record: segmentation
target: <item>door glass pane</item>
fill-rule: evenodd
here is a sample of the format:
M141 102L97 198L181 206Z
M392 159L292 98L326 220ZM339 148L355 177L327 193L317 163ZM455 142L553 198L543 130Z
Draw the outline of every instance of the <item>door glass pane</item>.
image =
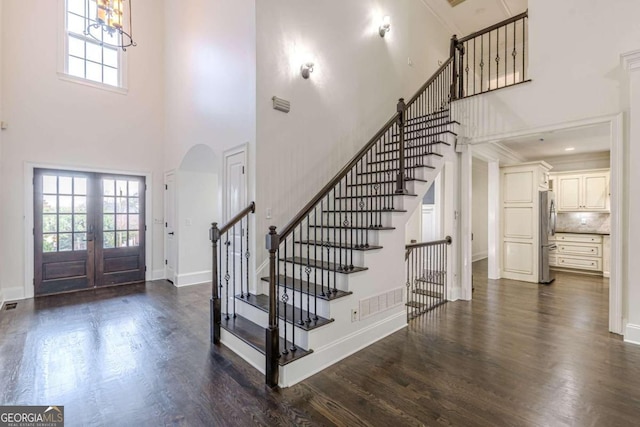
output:
M72 196L59 196L59 212L62 213L72 213Z
M87 248L86 238L86 234L84 233L74 233L74 250L86 250Z
M87 193L87 179L85 178L75 177L74 180L74 194L77 195L86 195Z
M103 215L103 230L108 231L114 231L115 229L115 215L111 214L107 214Z
M73 194L72 187L72 183L73 181L71 177L65 177L61 176L60 178L59 176L59 194L62 194L69 195Z
M47 234L43 235L43 252L56 252L57 250L57 234Z
M85 213L87 212L87 208L86 204L88 199L84 196L75 196L74 199L74 212L77 213Z
M72 246L72 234L70 233L63 233L59 234L59 250L60 252L65 251L72 251L73 247Z
M139 195L139 183L136 181L129 181L129 196L132 197L138 197Z
M119 247L127 247L127 232L125 231L120 231L116 233L116 246Z
M127 198L125 197L118 197L116 200L116 212L119 213L127 213Z
M73 230L72 217L74 216L70 215L59 215L59 232L72 232Z
M129 198L129 202L128 211L130 213L139 213L139 199L137 198Z
M46 233L56 233L57 231L57 215L45 215L47 214L43 215L43 232Z
M138 230L139 228L139 215L129 215L129 222L128 229L131 230Z
M115 213L115 198L111 197L104 197L103 200L103 212L106 213Z
M114 248L115 246L115 232L104 232L103 235L103 248L107 249L110 248Z
M87 230L87 216L85 215L74 215L74 232L86 232Z
M119 230L126 230L128 229L127 222L127 215L116 215L116 229Z
M116 196L122 196L126 197L128 195L127 186L127 181L121 180L117 180L116 183Z
M115 194L115 181L113 180L107 179L103 179L103 194L106 196L114 196Z
M43 175L43 193L46 194L57 194L57 178L58 177L54 176L45 175L44 177Z
M56 213L57 211L57 197L54 195L44 195L43 198L43 212L48 213Z
M129 234L129 246L139 246L139 232L137 231L130 231Z

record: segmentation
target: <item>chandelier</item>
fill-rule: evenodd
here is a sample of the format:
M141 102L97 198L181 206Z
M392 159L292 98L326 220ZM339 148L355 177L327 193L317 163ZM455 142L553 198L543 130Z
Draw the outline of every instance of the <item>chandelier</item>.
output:
M92 10L90 3L95 3L95 18L90 18L85 34L105 45L120 48L126 51L126 47L137 46L132 37L131 0L87 0L87 10ZM125 6L127 6L128 22L128 28L126 31L124 25Z

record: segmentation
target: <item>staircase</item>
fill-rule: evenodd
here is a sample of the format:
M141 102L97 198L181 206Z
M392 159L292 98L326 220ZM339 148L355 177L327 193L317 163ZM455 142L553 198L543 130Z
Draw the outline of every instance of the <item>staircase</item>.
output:
M406 326L409 312L405 312L405 305L415 313L426 307L446 301L446 262L438 264L437 270L415 261L419 248L415 248L414 261L405 258L405 225L446 161L455 159L455 144L460 124L451 118L451 101L464 96L465 74L469 75L469 59L464 60L465 46L474 41L467 37L461 42L452 38L451 56L407 103L400 98L396 113L376 134L290 222L279 230L272 225L266 238L266 247L269 252L268 270L261 277L262 285L249 286L249 217L255 210L253 203L220 229L215 223L211 231L214 268L211 305L212 342L225 344L266 375L266 385L286 387L304 379L374 342ZM500 30L501 26L493 26L488 31ZM434 271L438 272L438 284L434 279ZM446 242L435 242L442 245L446 253ZM504 27L516 22L505 22Z

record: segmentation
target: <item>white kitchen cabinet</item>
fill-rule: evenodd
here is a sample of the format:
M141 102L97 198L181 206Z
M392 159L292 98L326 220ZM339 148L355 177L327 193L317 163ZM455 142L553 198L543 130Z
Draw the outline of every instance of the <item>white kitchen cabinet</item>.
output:
M599 272L603 272L603 237L600 235L582 234L562 233L556 233L555 239L557 246L557 250L555 254L554 267L561 268Z
M561 174L557 174L553 176L555 190L557 194L557 204L558 212L609 212L610 208L609 185L609 170L600 170L596 171L586 171L578 173Z

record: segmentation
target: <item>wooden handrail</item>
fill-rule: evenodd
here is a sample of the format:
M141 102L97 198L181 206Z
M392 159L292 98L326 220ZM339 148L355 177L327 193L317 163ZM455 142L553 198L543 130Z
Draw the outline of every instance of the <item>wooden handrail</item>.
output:
M475 38L490 32L507 25L522 19L524 18L528 18L528 9L526 11L486 28L478 31L462 38L458 39L458 43L463 43L467 41Z
M452 239L450 236L446 236L445 239L440 240L436 241L426 242L412 244L408 244L404 247L407 249L411 249L423 247L434 246L440 244L447 243L445 244L450 244L452 243Z
M236 224L243 218L250 213L255 213L255 202L251 202L249 205L237 214L229 221L225 225L220 228L219 234L222 235L230 229Z

